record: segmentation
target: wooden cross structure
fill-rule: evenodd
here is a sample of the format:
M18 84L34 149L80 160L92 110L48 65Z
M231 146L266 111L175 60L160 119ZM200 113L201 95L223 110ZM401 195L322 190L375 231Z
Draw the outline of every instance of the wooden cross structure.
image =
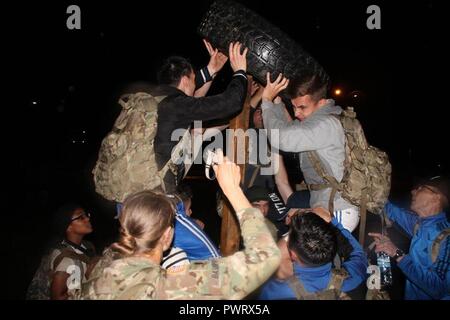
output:
M239 250L240 238L240 231L237 219L233 209L226 199L224 199L224 204L222 214L221 236L220 249L223 256L229 256ZM241 113L230 121L229 129L241 129L245 132L248 128L249 122L251 91L252 77L249 75L248 84L247 96ZM232 141L226 141L232 145L226 147L233 152L227 155L233 162L237 163L238 151L237 149L239 136L233 135ZM238 164L241 171L241 185L245 185L245 174L246 164L242 164ZM245 153L245 163L248 163L248 148L249 144L248 137L245 137L245 143L244 147Z

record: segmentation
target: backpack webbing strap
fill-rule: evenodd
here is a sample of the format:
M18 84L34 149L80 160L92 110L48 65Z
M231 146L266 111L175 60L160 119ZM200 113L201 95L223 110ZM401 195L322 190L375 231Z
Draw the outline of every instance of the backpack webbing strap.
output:
M63 249L61 253L55 258L53 262L53 266L52 270L55 270L65 257L66 258L71 258L71 259L80 261L86 263L86 265L88 265L91 259L87 255L83 254L78 254L72 250L70 249ZM84 274L84 269L83 272Z
M365 301L366 300L390 300L390 297L388 292L384 290L376 289L368 289L366 293Z
M337 191L341 190L341 187L339 183L336 178L332 176L327 174L319 157L316 151L310 151L306 153L314 169L319 176L327 182L327 184L313 184L309 185L310 190L315 190L313 191L321 190L327 188L332 188L330 195L329 204L328 210L332 213L334 212L334 199Z
M366 224L367 208L367 191L365 187L361 192L360 211L360 216L359 237L359 243L360 243L362 247L364 247L365 233Z
M337 294L337 297L339 297L343 283L343 282L348 276L348 272L344 269L340 269L334 268L330 271L332 271L332 275L329 283L326 290L336 290Z
M300 281L294 274L287 279L287 282L289 286L294 292L297 300L313 300L314 294L309 294L305 289L301 281Z
M254 171L253 172L248 185L247 188L251 188L253 185L255 181L259 171L260 171L261 166L260 165L256 165L256 167Z
M299 184L296 184L295 188L297 192L298 191L304 191L309 190L308 185L307 186L304 180Z
M432 245L431 252L431 260L434 264L439 254L441 242L447 238L450 234L450 228L446 228L437 236Z
M120 97L118 102L122 107L124 109L128 109L135 105L142 100L150 98L153 98L159 104L163 99L167 97L168 96L161 96L153 97L151 94L143 92L139 92L135 93L125 94Z
M166 192L166 187L164 182L164 178L168 171L171 170L173 174L176 174L176 170L171 167L175 166L174 162L172 161L173 155L177 156L181 156L186 139L190 139L190 128L188 128L184 134L181 139L174 148L171 154L171 156L164 166L159 172L158 170L158 174L161 180L161 186L164 192ZM185 169L183 177L184 178L187 174L192 164L185 164Z
M158 104L168 96L157 96L153 98L157 101Z
M309 159L313 165L314 169L328 184L314 184L308 185L310 189L315 191L320 190L327 188L332 188L330 195L328 206L328 210L332 213L334 212L334 199L337 191L341 191L341 186L337 180L333 176L327 175L320 159L318 156L316 150L307 152ZM365 235L366 220L367 206L367 189L362 189L361 193L360 210L360 220L359 241L361 245L364 245Z

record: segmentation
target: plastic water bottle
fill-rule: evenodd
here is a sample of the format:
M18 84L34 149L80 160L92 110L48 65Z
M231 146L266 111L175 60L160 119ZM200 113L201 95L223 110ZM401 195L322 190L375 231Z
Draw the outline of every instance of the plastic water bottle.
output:
M380 269L380 284L383 288L388 287L392 285L392 272L391 268L390 257L384 252L380 252L378 253L377 254L377 264Z

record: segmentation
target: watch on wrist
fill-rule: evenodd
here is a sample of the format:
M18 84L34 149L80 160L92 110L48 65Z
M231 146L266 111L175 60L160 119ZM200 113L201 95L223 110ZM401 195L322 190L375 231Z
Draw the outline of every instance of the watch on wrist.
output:
M393 259L397 260L399 258L405 255L405 254L401 249L397 249L395 255L394 254Z

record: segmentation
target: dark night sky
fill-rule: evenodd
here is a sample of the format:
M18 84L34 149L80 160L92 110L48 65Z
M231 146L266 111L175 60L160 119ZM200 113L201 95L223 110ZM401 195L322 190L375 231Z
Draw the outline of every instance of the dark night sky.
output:
M166 55L176 54L189 57L195 66L200 67L207 63L208 55L195 29L212 1L196 1L52 1L15 4L5 12L8 66L12 74L14 104L8 109L13 115L7 123L16 134L12 134L9 172L13 175L7 195L9 201L19 203L12 210L10 217L14 227L5 236L6 250L16 246L17 237L25 238L36 221L35 213L47 212L69 194L92 199L92 185L86 185L102 138L110 129L120 109L115 102L121 91L132 81L155 81L155 69ZM370 143L389 152L394 170L394 188L409 187L409 180L415 175L449 171L449 159L443 152L448 146L448 121L444 113L446 106L441 98L446 92L441 83L445 52L443 46L444 32L437 15L441 9L437 2L429 0L412 2L406 1L244 1L240 1L279 27L301 45L321 63L330 74L334 87L341 87L346 94L357 89L365 96L360 102L337 100L345 104L354 103ZM379 4L382 14L382 30L366 29L366 7L371 4ZM77 3L81 8L82 30L66 29L66 7ZM220 91L228 81L229 72L224 72L215 85L215 91Z
M117 96L127 83L134 81L154 81L155 69L164 57L173 54L188 56L197 67L207 63L207 55L196 32L196 27L211 1L166 1L155 6L152 2L118 2L113 4L105 2L79 2L82 12L82 31L69 31L65 25L67 3L34 4L21 11L20 21L14 21L19 28L12 38L17 45L14 55L18 73L21 77L22 109L24 117L31 122L27 129L51 136L63 136L87 127L91 144L97 145L110 126L119 109L115 103ZM298 1L296 9L291 1L276 1L280 8L275 8L272 1L240 1L279 27L298 42L322 64L330 74L334 85L344 88L344 94L358 89L364 93L365 99L356 106L371 142L392 152L393 162L397 157L401 163L411 157L432 167L441 162L439 150L430 148L430 142L443 135L440 127L445 127L442 106L434 106L441 93L436 75L442 64L439 45L439 29L436 11L440 9L432 0L414 2L378 3L382 11L382 30L367 30L366 24L367 15L365 11L368 5L376 2L350 2ZM41 140L33 146L38 148L49 142ZM223 77L217 88L221 89L227 78ZM47 146L51 149L55 146L51 143ZM35 106L30 101L38 101Z

